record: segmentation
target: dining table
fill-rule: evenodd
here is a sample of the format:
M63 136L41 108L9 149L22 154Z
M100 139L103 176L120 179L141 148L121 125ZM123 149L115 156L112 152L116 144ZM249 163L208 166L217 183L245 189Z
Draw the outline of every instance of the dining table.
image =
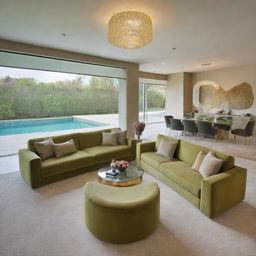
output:
M225 137L229 136L229 133L231 129L231 127L233 123L232 118L228 117L229 118L219 117L214 117L216 118L210 117L184 117L180 120L184 120L184 119L188 120L192 120L196 122L198 121L202 121L212 123L213 127L217 130L217 139L223 140Z

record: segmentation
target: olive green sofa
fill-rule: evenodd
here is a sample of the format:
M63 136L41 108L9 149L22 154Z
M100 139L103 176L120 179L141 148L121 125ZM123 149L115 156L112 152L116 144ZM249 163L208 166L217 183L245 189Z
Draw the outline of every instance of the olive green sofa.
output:
M112 129L106 129L97 131L81 133L76 133L57 136L32 139L28 141L28 148L19 150L19 165L21 174L27 184L34 188L60 180L100 168L110 163L112 159L117 159L134 160L136 152L136 141L127 137L127 145L107 146L102 146L102 132L110 132ZM78 151L72 154L57 158L55 157L48 159L42 161L40 157L36 153L34 146L34 142L39 142L48 138L52 138L55 143L62 143L71 139L73 139Z
M234 158L231 156L224 153L194 144L184 140L180 140L163 135L158 135L156 142L146 142L138 143L137 146L136 159L137 165L172 188L201 210L206 215L211 218L216 216L235 205L243 200L245 196L246 180L247 170L240 167L234 166ZM202 150L205 152L213 151L217 157L223 160L223 163L219 173L215 175L205 178L203 178L199 172L192 170L192 166L198 154ZM178 145L174 155L174 159L171 161L161 155L155 154L160 144L161 140L165 140L178 143Z

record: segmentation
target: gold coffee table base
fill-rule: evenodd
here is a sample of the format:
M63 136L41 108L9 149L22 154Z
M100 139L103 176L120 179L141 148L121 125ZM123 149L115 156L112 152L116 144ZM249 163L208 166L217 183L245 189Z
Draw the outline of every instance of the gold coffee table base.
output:
M120 187L126 187L136 185L141 183L142 181L142 176L134 180L121 182L112 181L106 180L98 176L98 181L103 184L108 185Z

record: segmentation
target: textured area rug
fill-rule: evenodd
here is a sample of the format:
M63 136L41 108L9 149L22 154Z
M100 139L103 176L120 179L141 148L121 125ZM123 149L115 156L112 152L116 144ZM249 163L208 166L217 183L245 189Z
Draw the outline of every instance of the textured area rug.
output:
M155 181L159 184L161 192L161 206L160 225L154 233L145 239L134 243L121 245L105 243L97 239L87 230L83 220L83 188L85 183L89 181L96 181L96 171L55 183L33 190L24 183L19 173L13 173L0 176L0 256L80 256L109 255L114 256L118 255L131 256L153 256L157 255L164 256L184 256L189 255L212 256L249 256L256 255L256 170L253 161L238 159L240 165L249 167L247 192L245 200L241 203L212 220L203 215L199 210L170 188L146 173L142 182Z

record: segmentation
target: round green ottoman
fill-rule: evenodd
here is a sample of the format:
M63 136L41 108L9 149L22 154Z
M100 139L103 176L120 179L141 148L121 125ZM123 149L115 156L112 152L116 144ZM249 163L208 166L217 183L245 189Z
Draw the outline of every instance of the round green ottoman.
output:
M84 190L85 196L84 208L85 212L85 222L91 233L101 240L112 243L128 243L140 240L151 234L156 228L159 222L159 213L160 191L157 183L152 182L129 187L116 187L93 182L89 182L85 186Z

